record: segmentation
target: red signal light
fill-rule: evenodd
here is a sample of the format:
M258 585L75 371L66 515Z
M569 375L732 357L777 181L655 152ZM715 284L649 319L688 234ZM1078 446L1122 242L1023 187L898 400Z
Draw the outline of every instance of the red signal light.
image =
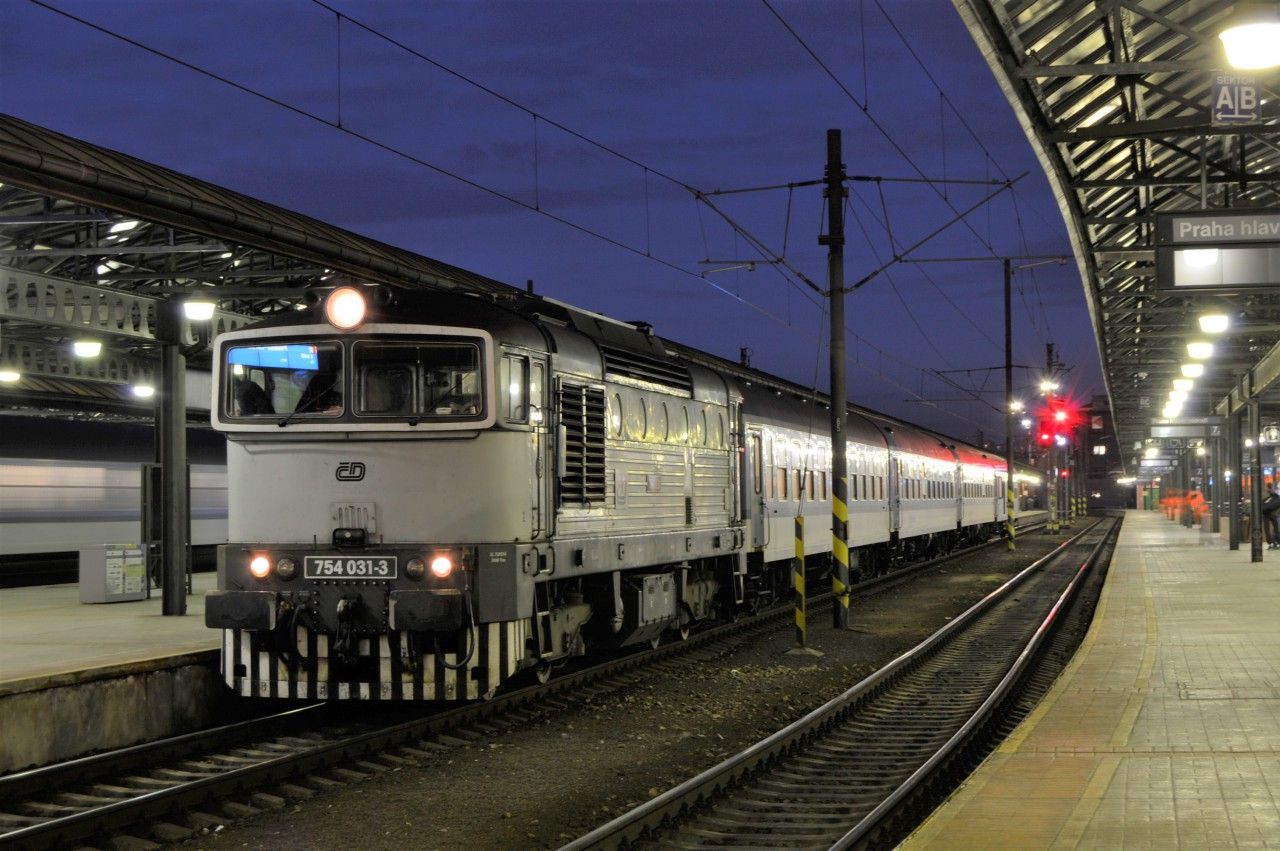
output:
M1069 476L1069 471L1067 470L1062 470L1060 473L1061 477L1065 479L1070 477Z

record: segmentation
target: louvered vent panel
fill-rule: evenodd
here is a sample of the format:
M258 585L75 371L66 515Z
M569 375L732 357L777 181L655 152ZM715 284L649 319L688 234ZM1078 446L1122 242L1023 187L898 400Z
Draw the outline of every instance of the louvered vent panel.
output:
M602 348L606 378L620 377L640 380L664 386L685 393L691 393L692 383L688 371L682 366L628 351L606 347Z
M562 383L559 393L560 421L565 430L565 473L560 482L561 505L592 505L604 502L606 490L605 475L605 434L606 404L603 390Z

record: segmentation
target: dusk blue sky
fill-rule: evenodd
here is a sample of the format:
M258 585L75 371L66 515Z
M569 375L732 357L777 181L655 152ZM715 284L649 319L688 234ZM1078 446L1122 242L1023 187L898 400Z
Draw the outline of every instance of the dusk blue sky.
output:
M987 240L999 254L1069 254L1065 230L1046 180L1005 99L949 1L770 2L867 110L850 100L760 0L661 2L373 2L290 0L147 2L116 0L0 0L0 110L517 286L533 278L540 293L622 319L651 321L658 333L732 359L749 346L754 365L807 385L827 383L826 325L815 294L768 266L715 272L701 261L759 258L716 214L662 174L704 191L820 179L827 127L841 128L849 173L914 178L916 171L871 124L871 115L929 177L984 179L1029 173L1016 188L968 218L974 232L956 224L913 257L985 256ZM1001 267L993 262L896 266L849 297L849 399L971 440L977 428L1002 436L1001 415L977 402L932 402L964 396L928 372L1003 365ZM1073 396L1104 392L1078 272L1073 261L1018 274L1015 293L1015 363L1044 364L1046 341L1060 346ZM892 256L884 210L900 250L955 215L928 185L851 185L846 281L854 282ZM713 198L719 208L778 253L815 282L826 283L819 187ZM648 168L612 156L392 45L361 24ZM289 110L59 15L58 8L296 108ZM949 186L949 204L962 211L994 187ZM953 376L963 384L1002 391L1003 376ZM534 206L623 245L617 246L514 203ZM430 163L513 200L471 186L421 164ZM906 45L943 87L948 106Z

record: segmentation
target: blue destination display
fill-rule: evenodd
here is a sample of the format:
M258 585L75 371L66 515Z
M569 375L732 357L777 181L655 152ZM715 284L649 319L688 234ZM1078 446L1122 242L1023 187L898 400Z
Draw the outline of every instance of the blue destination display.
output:
M318 363L317 346L308 344L279 345L233 348L228 351L228 363L249 366L315 371L319 369Z

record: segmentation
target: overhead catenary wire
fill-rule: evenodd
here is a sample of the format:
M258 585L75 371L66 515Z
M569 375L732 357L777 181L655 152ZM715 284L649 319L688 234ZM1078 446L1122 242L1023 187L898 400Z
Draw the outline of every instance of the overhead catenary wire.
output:
M714 290L785 327L791 327L787 321L768 309L706 279L697 272L642 248L627 243L503 191L351 128L347 122L327 117L150 45L43 0L27 0L31 4L175 65L305 119L337 131L420 167L456 181L471 188L547 218L614 247L651 260L671 270L704 282ZM750 244L772 257L776 257L762 242L717 207L699 190L662 171L637 160L520 104L512 99L429 58L318 0L312 0L316 5L389 42L498 99L533 116L537 122L545 122L640 169L648 171L690 192L698 204L704 204ZM798 281L821 294L822 289L786 260L774 265L788 285L804 292ZM923 368L905 362L853 333L854 340L879 355L882 364L887 358L917 372ZM879 380L918 396L881 370L873 370L855 358L855 365ZM978 425L968 417L944 410L948 414Z
M925 177L924 171L888 130L871 112L868 104L859 101L832 70L828 67L814 51L768 0L759 0L792 36L803 49L847 97L862 113L876 130L911 168L920 177ZM960 213L947 197L934 185L930 184L930 187L983 246L994 256L997 251Z

